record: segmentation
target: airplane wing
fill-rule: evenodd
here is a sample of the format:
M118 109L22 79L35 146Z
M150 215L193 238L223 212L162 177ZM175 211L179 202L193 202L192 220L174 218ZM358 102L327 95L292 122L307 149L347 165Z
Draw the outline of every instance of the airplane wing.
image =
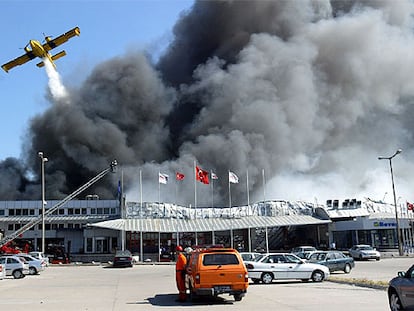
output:
M16 66L21 65L37 57L31 51L9 62L4 64L1 66L6 72Z
M43 45L44 50L47 52L56 47L66 42L71 38L75 36L79 36L80 35L80 31L79 27L76 27L74 28L62 35L54 39L49 41L44 44Z

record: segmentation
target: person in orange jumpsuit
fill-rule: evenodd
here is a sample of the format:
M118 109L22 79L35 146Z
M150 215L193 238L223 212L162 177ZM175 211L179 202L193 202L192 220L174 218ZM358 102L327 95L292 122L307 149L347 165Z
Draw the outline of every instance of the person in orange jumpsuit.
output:
M179 294L178 301L183 302L185 302L187 297L186 296L185 276L186 272L187 259L185 255L183 254L183 250L182 246L178 245L176 248L177 253L176 270L176 281L177 289L179 290Z

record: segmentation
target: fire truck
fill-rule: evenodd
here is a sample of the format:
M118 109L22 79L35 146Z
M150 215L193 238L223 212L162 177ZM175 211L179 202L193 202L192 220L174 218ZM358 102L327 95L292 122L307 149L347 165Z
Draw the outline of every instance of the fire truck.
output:
M43 221L43 215L40 215L31 221L22 226L20 229L5 237L0 237L0 254L16 254L22 252L27 253L33 250L31 247L29 242L21 240L17 243L15 239L22 236L24 232ZM45 212L44 217L51 215L67 202L74 198L110 172L116 172L117 161L115 160L111 162L109 167L102 171L96 176L64 199ZM51 263L68 263L69 261L67 253L65 251L64 246L58 245L47 245L46 253L52 256Z

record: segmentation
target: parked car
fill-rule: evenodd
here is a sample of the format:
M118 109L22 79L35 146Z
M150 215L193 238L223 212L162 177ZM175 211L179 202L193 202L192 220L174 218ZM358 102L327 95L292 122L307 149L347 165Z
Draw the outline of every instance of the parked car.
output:
M389 306L391 311L408 310L414 310L414 265L412 265L406 272L402 271L398 272L396 277L392 279L389 283L388 292L388 296Z
M128 250L120 250L118 251L117 251L114 257L113 263L113 267L133 267L133 257L130 251Z
M33 251L28 254L30 255L37 259L41 259L45 261L47 267L48 265L49 267L49 257L44 254L43 252L37 251Z
M364 260L370 259L374 259L378 261L380 260L381 256L380 252L376 250L376 249L369 245L362 244L358 244L349 249L349 255L355 259Z
M292 249L291 252L300 258L305 259L311 254L317 250L315 247L311 246L299 246Z
M0 264L0 280L4 279L4 278L6 275L5 266L2 264Z
M339 271L344 271L345 273L349 273L355 267L355 263L353 258L345 255L345 254L339 251L318 251L313 253L308 257L307 262L316 263L329 267L330 272Z
M42 258L42 260L35 258L34 257L24 253L18 253L20 254L16 254L16 256L23 258L28 262L29 266L29 274L31 275L35 275L44 270L45 270L46 264L46 263Z
M26 274L29 274L29 265L25 260L24 258L21 258L17 256L13 256L7 255L9 256L4 256L0 257L0 264L1 264L6 267L5 268L6 272L6 276L13 276L15 279L24 278Z
M255 261L263 256L263 254L255 252L240 252L241 258L242 256L243 261Z
M247 271L240 254L237 250L230 248L207 248L192 251L187 267L187 272L186 281L190 294L191 299L197 296L217 296L221 294L228 294L234 296L234 301L241 301L247 291L248 285L248 276Z
M247 268L249 277L255 283L259 283L260 281L266 284L270 284L274 280L299 279L303 281L313 280L315 282L320 282L327 279L330 274L329 269L323 265L305 262L304 260L291 253L270 253L265 255L257 261L244 261Z

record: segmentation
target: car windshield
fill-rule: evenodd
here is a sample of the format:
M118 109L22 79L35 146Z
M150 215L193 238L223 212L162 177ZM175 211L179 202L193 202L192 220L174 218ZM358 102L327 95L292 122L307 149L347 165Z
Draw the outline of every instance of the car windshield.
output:
M129 251L125 250L126 251L117 251L115 256L117 257L126 256L131 256L131 253Z
M286 254L285 256L286 260L286 262L291 263L299 263L304 262L301 259L296 256L290 254Z
M313 253L309 258L310 261L316 261L325 260L326 256L326 253Z
M360 246L359 249L362 250L373 250L373 247L369 246Z
M259 261L261 261L259 260L265 256L262 254L258 254L260 255L256 255L256 257L252 260L258 262Z
M306 252L311 252L317 250L313 247L306 247L308 248L304 248L303 251Z

